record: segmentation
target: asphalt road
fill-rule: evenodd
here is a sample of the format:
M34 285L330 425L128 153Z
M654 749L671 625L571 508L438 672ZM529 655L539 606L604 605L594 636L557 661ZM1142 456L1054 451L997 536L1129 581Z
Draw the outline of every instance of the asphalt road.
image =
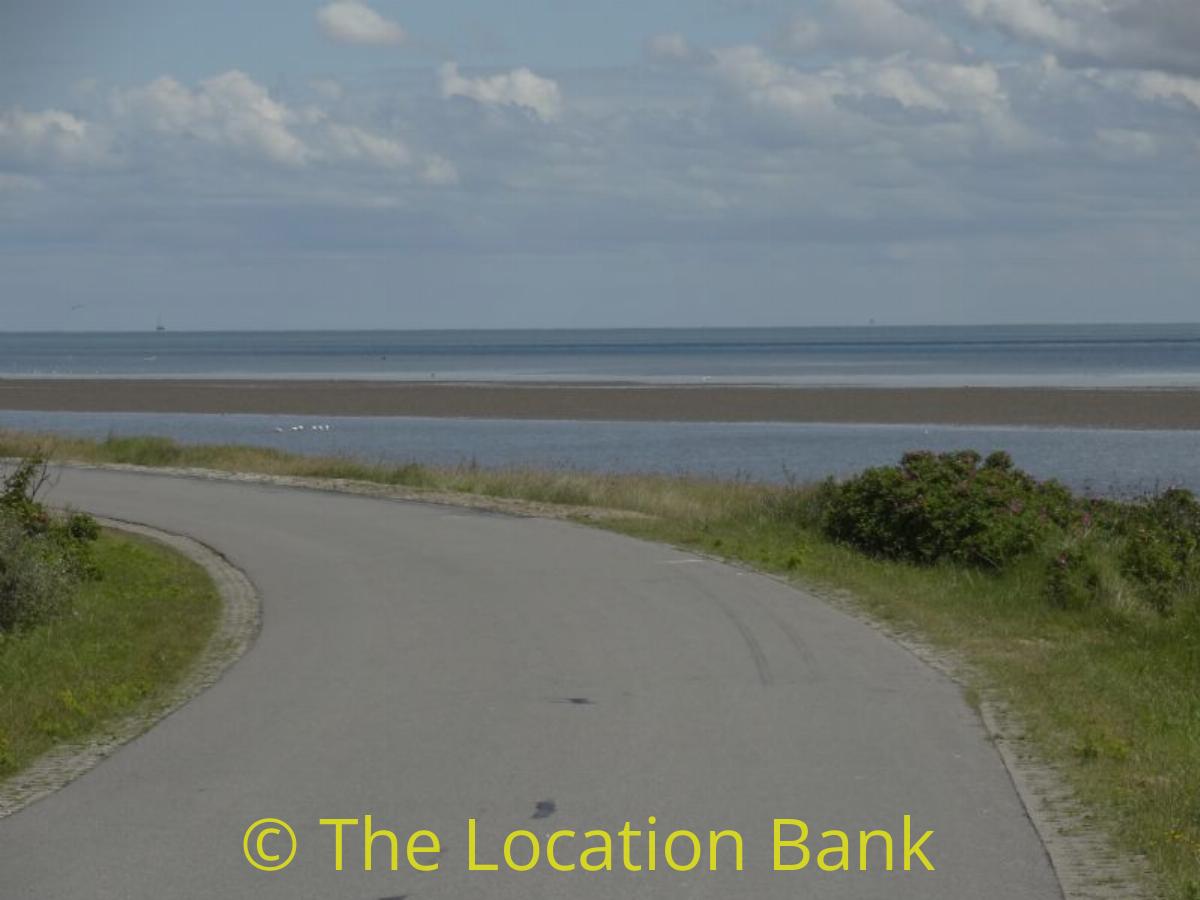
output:
M1060 897L1048 859L994 748L955 686L867 626L774 581L654 545L572 525L342 495L123 473L67 471L52 492L52 501L192 535L220 550L248 573L263 597L265 623L257 644L218 684L65 789L0 823L0 897L13 900L243 898L382 900L386 898L911 898L957 900ZM643 832L652 814L659 830L658 871L624 872L618 847L614 872L468 872L467 821L479 820L479 861L496 862L509 831L618 830L628 819ZM886 828L899 835L904 814L935 834L924 846L937 871L772 872L772 821L801 818L812 826L811 850L828 846L820 831ZM674 872L663 864L662 840L677 829L736 829L744 838L744 872L734 872L731 853L718 854L718 871ZM258 872L243 857L243 833L263 816L286 820L299 836L295 861L279 873ZM342 872L335 871L333 830L318 819L364 817L401 835L400 871L389 871L386 838L376 842L374 871L364 872L361 830L347 828ZM439 872L415 873L404 860L403 841L415 829L431 829L442 838ZM559 861L571 862L596 841L560 841ZM645 863L644 837L632 857Z

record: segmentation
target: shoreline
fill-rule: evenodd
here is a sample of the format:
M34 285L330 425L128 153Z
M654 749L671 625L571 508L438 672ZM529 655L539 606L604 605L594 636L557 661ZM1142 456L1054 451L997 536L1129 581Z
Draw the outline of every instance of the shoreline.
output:
M898 388L745 386L741 385L633 385L606 383L421 383L388 381L180 379L0 379L0 411L251 414L607 421L772 422L855 424L992 425L1163 430L1200 430L1200 389L1170 388L955 387Z

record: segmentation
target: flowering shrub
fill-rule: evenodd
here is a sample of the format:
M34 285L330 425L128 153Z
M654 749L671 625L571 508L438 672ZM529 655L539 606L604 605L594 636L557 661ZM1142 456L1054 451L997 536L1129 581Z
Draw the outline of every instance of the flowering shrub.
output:
M924 451L905 454L899 466L872 468L843 483L826 487L823 528L829 536L873 555L927 564L947 560L978 567L999 568L1040 545L1046 537L1080 515L1076 502L1068 490L1055 482L1039 482L1014 466L1007 453L997 452L984 459L973 450L938 454Z
M1121 612L1149 606L1163 615L1171 613L1185 597L1200 597L1200 502L1187 490L1173 489L1138 503L1078 498L1055 481L1040 482L1015 467L1007 453L993 453L985 459L972 450L949 453L910 452L895 466L872 468L841 484L826 482L805 521L818 525L830 537L875 556L924 564L943 561L996 570L1030 554L1044 559L1044 596L1058 608L1078 610L1101 605Z

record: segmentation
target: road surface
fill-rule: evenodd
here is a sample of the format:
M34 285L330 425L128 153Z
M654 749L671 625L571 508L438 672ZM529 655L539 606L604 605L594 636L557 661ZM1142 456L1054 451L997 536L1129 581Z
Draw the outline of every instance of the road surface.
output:
M193 536L217 548L247 572L262 594L264 618L260 640L219 683L70 786L0 823L0 898L15 900L218 898L381 900L385 898L880 898L1049 900L1061 896L1047 857L999 758L956 687L873 629L775 581L647 543L573 525L329 493L117 472L65 471L51 500ZM650 830L649 815L657 828L657 871L627 872L617 846L613 872L558 872L545 865L545 837L558 830ZM773 871L773 820L807 821L813 853L831 844L819 832L839 828L853 837L851 872ZM674 872L663 863L663 839L676 828L699 833L733 829L743 836L744 870L736 872L730 843L692 872ZM265 816L289 822L298 837L293 864L274 874L253 868L242 853L246 827ZM373 871L364 871L362 831L346 825L342 872L334 867L334 828L318 820L365 816L399 835L399 870L391 872L387 837L375 842ZM525 828L539 837L544 858L532 872L511 872L502 865L503 836ZM897 872L885 872L878 839L866 873L858 871L858 830L879 828L895 833ZM409 868L403 842L418 828L439 835L438 872ZM934 830L924 849L937 871L900 871L905 814L917 835ZM477 862L502 864L498 871L468 871L467 827L478 821ZM561 839L556 858L568 865L598 839ZM631 864L646 863L645 834L631 841ZM283 836L266 834L264 852L283 857ZM513 844L516 862L529 858L527 837ZM674 856L686 864L689 844L680 842Z

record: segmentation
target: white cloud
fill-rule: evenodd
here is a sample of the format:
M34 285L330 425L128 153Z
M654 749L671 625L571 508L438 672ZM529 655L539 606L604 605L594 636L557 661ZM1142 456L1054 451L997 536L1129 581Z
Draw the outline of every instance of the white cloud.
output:
M957 0L958 5L974 22L998 29L1019 40L1054 52L1073 64L1097 65L1139 69L1164 69L1200 72L1200 19L1195 0Z
M1166 74L1159 72L1138 73L1135 86L1136 93L1145 100L1183 100L1200 110L1200 79Z
M965 112L978 111L1006 103L995 68L988 64L964 65L896 58L882 61L854 60L816 70L799 69L774 61L763 49L753 46L744 46L717 51L718 71L729 83L741 90L752 103L761 107L799 116L819 110L849 112L848 107L838 105L839 100L885 99L893 101L904 109L920 109L944 112L954 110Z
M741 46L716 51L715 73L753 109L773 115L802 128L808 140L833 145L851 145L869 140L899 148L934 150L938 152L965 152L978 144L1001 150L1029 149L1039 143L1037 136L1015 116L1001 83L999 69L986 62L972 65L899 57L877 60L858 58L816 69L803 69L779 63L758 46Z
M171 77L163 77L145 86L114 94L114 103L118 116L159 133L191 138L286 166L303 166L313 157L313 152L290 130L297 117L288 107L272 99L266 89L241 72L233 70L202 82L194 92Z
M1145 131L1125 128L1098 128L1096 134L1100 155L1110 160L1118 162L1134 162L1153 158L1159 151L1159 141L1156 136Z
M785 66L775 61L761 48L751 45L715 50L717 72L728 83L741 92L753 106L795 116L805 116L820 112L832 112L842 79L838 73L832 71L816 72L805 72Z
M359 127L335 123L330 123L326 130L332 157L340 160L364 162L382 168L401 168L412 164L412 154L406 146L398 140L377 135Z
M555 119L562 113L563 101L558 84L553 80L539 76L525 67L488 77L469 78L460 74L457 63L447 62L440 69L441 93L446 98L458 96L467 97L485 105L516 106L530 110L545 122Z
M809 15L797 15L785 26L779 40L782 49L799 53L827 49L865 56L888 55L900 52L912 52L929 58L956 59L963 54L952 40L934 24L904 7L895 0L826 0L820 9Z
M687 40L681 34L673 33L671 34L663 34L652 37L648 43L647 48L652 57L664 61L680 62L687 61L691 55L692 49Z
M1087 30L1080 17L1061 13L1054 1L1040 0L960 0L963 7L976 20L1000 27L1017 37L1064 49L1083 50L1088 42ZM1074 3L1077 13L1082 10L1079 4Z
M327 102L337 102L344 98L346 92L344 87L337 81L333 79L328 79L318 78L310 81L309 85L314 92L323 100Z
M316 130L313 140L323 160L343 164L357 164L376 169L396 171L412 169L420 182L433 186L450 186L458 183L458 172L452 162L436 154L421 156L412 151L406 143L396 138L378 134L359 126L333 122L321 122L322 126Z
M7 161L11 164L46 166L86 166L104 162L108 153L107 141L94 125L70 113L54 109L32 112L16 108L0 114L0 162Z
M427 159L422 169L421 176L423 181L428 184L438 186L446 186L458 184L458 172L453 163L446 159L438 156L432 156Z
M167 76L137 88L114 93L112 101L113 119L124 135L144 145L147 135L175 142L170 145L182 153L199 143L287 170L317 165L331 165L389 172L412 170L420 180L430 184L453 184L456 178L452 164L440 157L418 155L400 137L381 133L362 124L336 120L320 107L294 108L277 99L245 73L234 70L203 81L194 90ZM169 145L158 144L147 151L161 154Z
M320 27L329 38L342 43L362 45L392 46L404 43L407 38L405 30L397 23L386 18L364 3L353 0L338 0L318 9L317 17Z
M646 55L653 61L668 64L687 65L710 63L714 60L711 54L694 46L680 33L668 33L653 36L645 44Z

